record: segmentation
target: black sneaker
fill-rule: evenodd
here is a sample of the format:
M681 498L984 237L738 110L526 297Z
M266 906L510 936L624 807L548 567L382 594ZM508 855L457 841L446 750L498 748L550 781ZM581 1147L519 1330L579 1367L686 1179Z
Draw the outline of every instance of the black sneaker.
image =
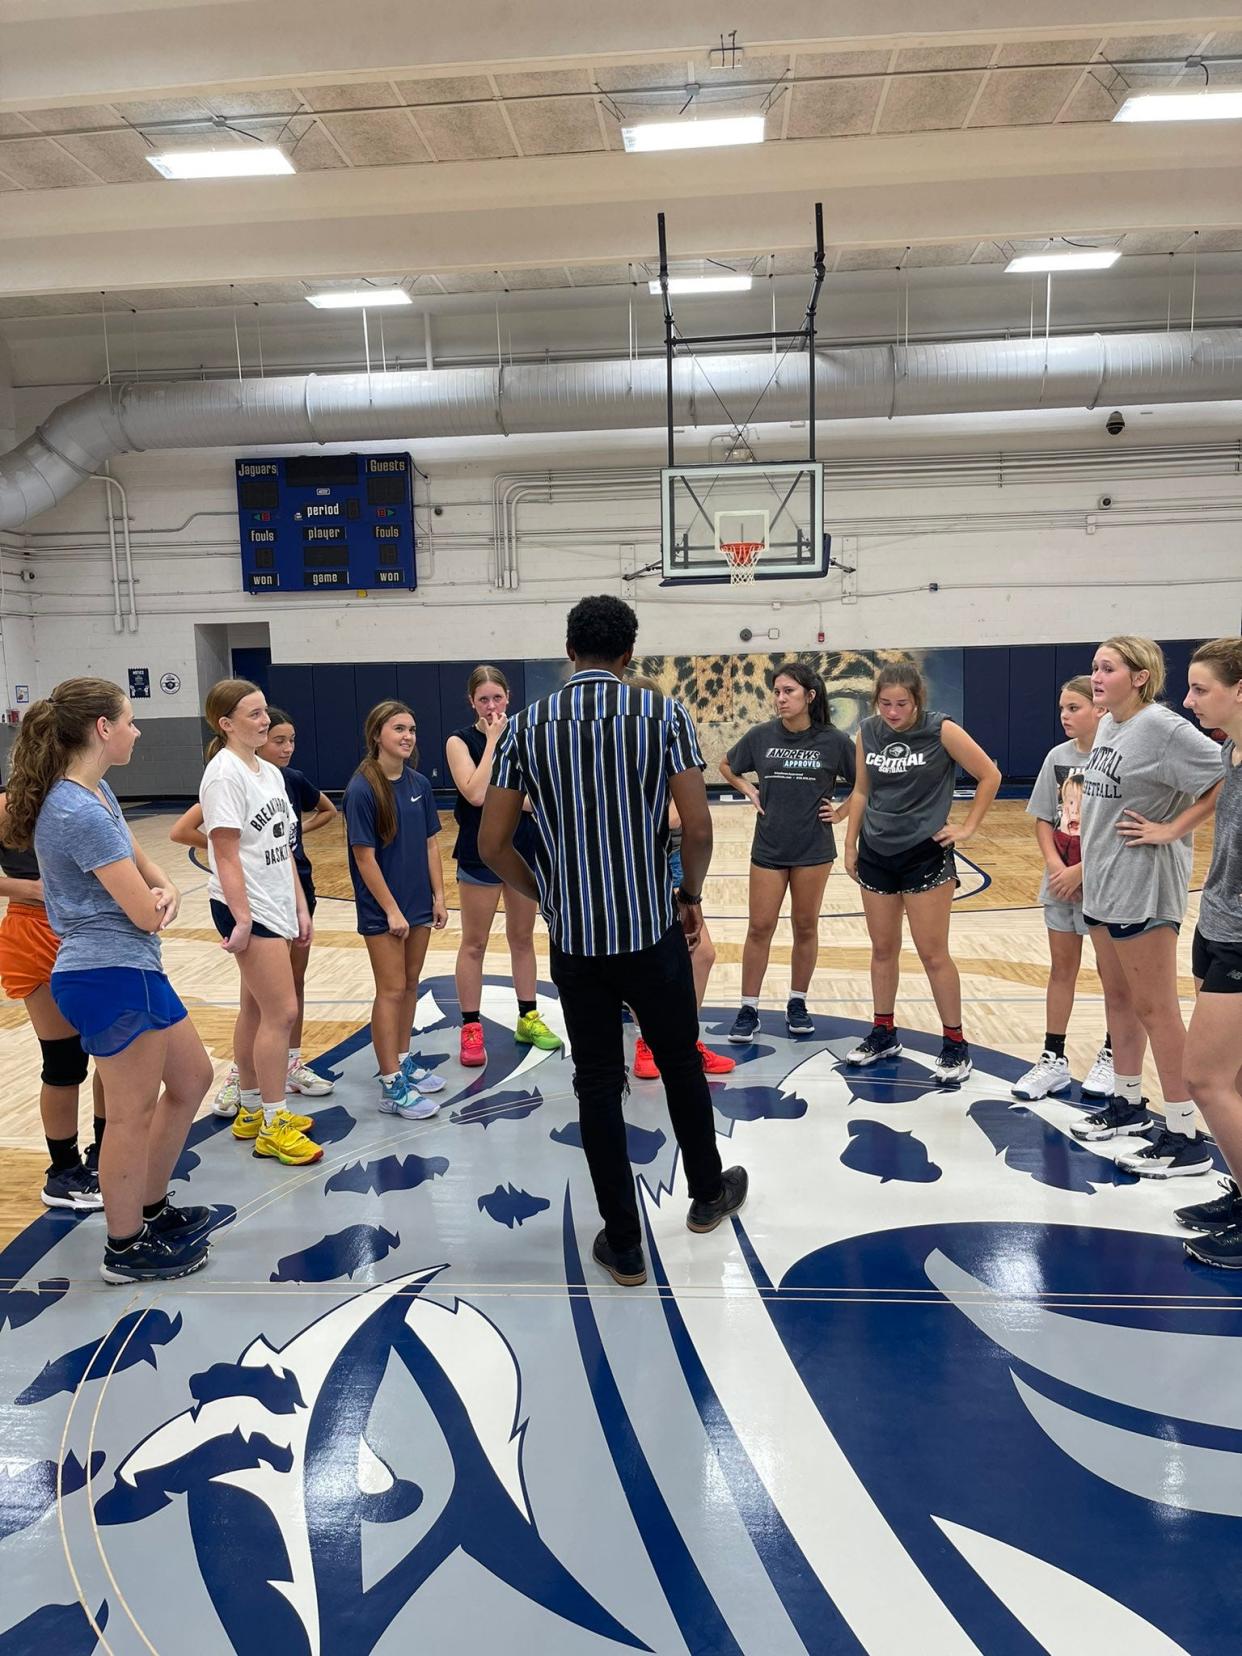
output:
M1149 1178L1165 1179L1181 1176L1191 1176L1211 1172L1214 1167L1207 1138L1200 1134L1187 1135L1169 1131L1163 1125L1152 1141L1136 1152L1123 1154L1117 1157L1117 1166L1128 1172Z
M969 1076L973 1067L968 1044L963 1041L945 1041L941 1051L931 1070L932 1078L938 1086L958 1085Z
M1218 1198L1176 1210L1174 1217L1183 1227L1193 1231L1207 1233L1242 1224L1242 1192L1232 1178L1221 1179L1221 1184L1225 1194Z
M113 1284L137 1283L175 1279L191 1274L206 1264L210 1250L207 1238L202 1235L173 1239L152 1234L149 1228L145 1228L136 1240L123 1250L106 1246L100 1273L104 1281Z
M644 1284L648 1279L641 1246L617 1250L608 1242L606 1232L601 1230L593 1244L593 1259L621 1286L636 1286Z
M881 1060L897 1058L902 1054L903 1048L894 1029L876 1025L864 1039L845 1056L844 1063L851 1067L866 1067Z
M804 998L799 997L795 998L791 997L787 1004L785 1018L788 1033L793 1036L815 1034L814 1019L807 1009Z
M728 1033L728 1040L734 1044L752 1044L760 1026L760 1018L757 1010L743 1003Z
M88 1171L98 1179L99 1165L99 1145L93 1141L88 1147L83 1157L83 1163Z
M1115 1095L1104 1108L1088 1115L1083 1121L1071 1124L1072 1136L1085 1142L1105 1140L1120 1136L1138 1136L1153 1125L1146 1098L1135 1106L1121 1095Z
M147 1222L148 1232L168 1240L175 1240L201 1235L211 1224L215 1215L210 1207L197 1205L180 1208L168 1200L157 1217Z
M1234 1224L1184 1242L1185 1251L1191 1257L1205 1264L1225 1269L1242 1269L1242 1224Z
M41 1200L46 1207L84 1212L98 1210L103 1206L97 1176L80 1163L75 1166L58 1171L52 1168L47 1169Z
M691 1203L687 1218L687 1229L698 1234L706 1234L715 1229L723 1219L740 1209L748 1194L748 1173L740 1165L723 1170L720 1195L711 1200L696 1200Z

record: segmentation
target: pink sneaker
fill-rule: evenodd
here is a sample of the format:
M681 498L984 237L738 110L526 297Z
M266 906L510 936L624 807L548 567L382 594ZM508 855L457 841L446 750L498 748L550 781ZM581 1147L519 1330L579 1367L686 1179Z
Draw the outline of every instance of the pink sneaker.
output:
M485 1067L487 1060L483 1029L480 1022L473 1022L463 1026L460 1039L459 1061L465 1067Z

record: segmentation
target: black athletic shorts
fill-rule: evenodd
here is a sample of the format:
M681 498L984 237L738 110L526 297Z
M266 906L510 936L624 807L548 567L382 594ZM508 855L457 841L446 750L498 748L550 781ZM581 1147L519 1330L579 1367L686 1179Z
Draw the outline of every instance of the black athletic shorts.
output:
M1201 981L1203 992L1217 994L1242 994L1242 942L1222 943L1205 938L1197 928L1192 941L1192 975Z
M298 873L299 881L307 901L309 915L313 917L317 904L317 897L311 876L304 874L299 868Z
M952 880L959 885L953 850L928 838L896 854L883 854L871 848L861 834L858 845L857 875L861 886L875 893L890 895L916 894L928 891Z
M1180 933L1180 922L1162 919L1154 919L1132 923L1111 923L1098 920L1084 913L1083 918L1084 924L1089 928L1103 928L1114 941L1125 941L1164 927L1169 927L1176 933Z
M221 937L226 940L231 936L236 924L235 918L228 906L214 899L210 899L210 910L213 921ZM258 923L252 923L251 934L252 938L267 939L278 938L279 934Z

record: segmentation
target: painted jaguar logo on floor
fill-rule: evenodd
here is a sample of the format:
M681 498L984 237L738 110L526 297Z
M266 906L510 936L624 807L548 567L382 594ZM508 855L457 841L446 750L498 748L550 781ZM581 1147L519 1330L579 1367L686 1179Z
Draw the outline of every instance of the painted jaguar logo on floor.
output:
M1068 1135L1074 1104L1013 1105L1008 1089L1023 1063L977 1049L975 1074L963 1090L937 1093L927 1076L937 1043L906 1034L907 1057L861 1074L839 1065L859 1026L820 1018L814 1038L765 1034L712 1094L728 1157L750 1168L753 1196L732 1227L692 1237L660 1085L634 1082L627 1113L653 1283L642 1291L616 1290L589 1261L596 1221L566 1061L506 1045L512 990L487 987L489 1071L469 1078L450 1061L449 983L434 981L419 1004L422 1053L450 1080L440 1118L412 1125L377 1116L370 1049L357 1040L336 1053L337 1093L317 1115L324 1161L280 1176L208 1120L180 1164L178 1188L215 1204L218 1228L209 1270L168 1292L130 1298L93 1281L99 1222L43 1219L7 1250L0 1344L1 1656L29 1651L330 1656L427 1650L746 1652L1075 1651L1088 1627L1093 1651L1226 1653L1238 1624L1242 1351L1228 1281L1186 1260L1168 1215L1187 1192L1138 1183ZM1211 1595L1170 1590L1194 1579L1213 1581Z

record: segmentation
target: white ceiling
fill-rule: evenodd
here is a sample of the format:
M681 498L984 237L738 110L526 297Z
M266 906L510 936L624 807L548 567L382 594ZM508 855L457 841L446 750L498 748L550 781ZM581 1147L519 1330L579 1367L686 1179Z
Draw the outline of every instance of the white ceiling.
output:
M945 331L1011 326L1026 316L1010 280L1003 306L996 293L1004 258L1059 236L1122 249L1115 274L1059 315L1110 326L1105 292L1116 295L1116 324L1163 319L1162 293L1202 258L1206 314L1229 318L1231 284L1242 270L1242 185L1236 126L1120 127L1110 117L1128 89L1202 84L1201 55L1214 86L1242 82L1242 14L1204 14L1168 0L992 1L987 8L956 0L930 8L905 0L782 0L737 5L727 19L699 0L671 8L643 0L606 10L571 0L474 0L466 7L396 6L377 0L0 0L0 327L23 378L72 378L77 369L48 355L58 342L91 378L99 353L84 320L104 311L141 318L148 363L181 369L192 331L220 333L237 305L268 312L274 342L285 327L293 356L334 358L357 321L293 316L309 283L398 279L437 318L463 308L490 320L498 302L527 316L520 350L589 348L594 316L609 318L654 265L656 212L666 210L673 256L718 259L793 292L808 269L813 202L823 200L833 281L860 337L890 325L895 284L935 295L912 328ZM675 117L765 111L770 141L750 150L633 156L620 149L620 121ZM183 184L158 178L145 155L180 145L248 144L277 141L298 168L293 178ZM720 22L737 25L738 53L718 48Z

